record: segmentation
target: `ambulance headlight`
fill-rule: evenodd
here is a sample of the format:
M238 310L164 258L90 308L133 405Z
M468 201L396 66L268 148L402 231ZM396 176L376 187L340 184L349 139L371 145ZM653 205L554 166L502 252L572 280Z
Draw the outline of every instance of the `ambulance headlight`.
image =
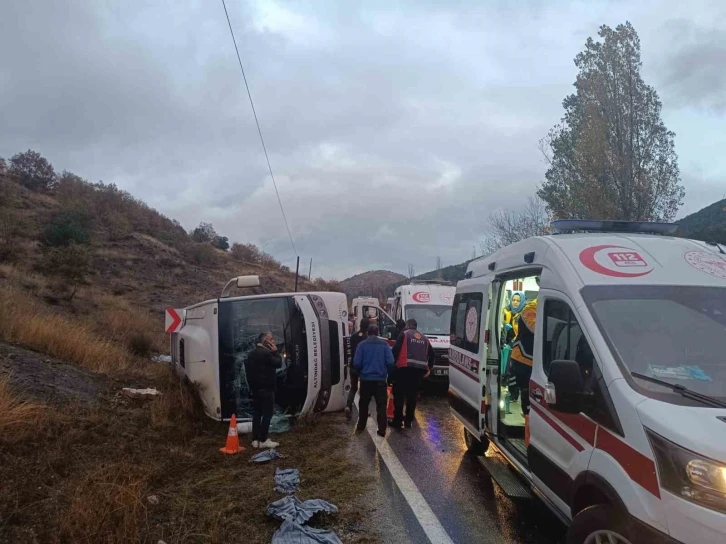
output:
M646 430L656 459L661 486L670 492L684 499L710 509L726 513L726 465L697 454L678 445L649 430Z

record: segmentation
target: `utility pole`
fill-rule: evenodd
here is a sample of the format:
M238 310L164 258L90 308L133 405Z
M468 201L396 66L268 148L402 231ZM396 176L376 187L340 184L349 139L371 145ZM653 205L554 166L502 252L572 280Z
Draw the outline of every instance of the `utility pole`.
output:
M312 262L313 260L311 256L310 260L309 271L309 275L308 277L309 281L312 281L311 274L312 266Z
M442 267L442 260L440 256L437 256L436 259L436 270L440 270Z
M300 262L300 258L301 257L297 256L296 265L295 285L294 291L297 292L298 290L299 267Z

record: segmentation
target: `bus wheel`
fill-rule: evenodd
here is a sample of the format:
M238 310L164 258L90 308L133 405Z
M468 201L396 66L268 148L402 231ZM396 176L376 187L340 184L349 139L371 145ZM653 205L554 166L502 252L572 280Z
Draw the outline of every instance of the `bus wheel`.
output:
M489 445L489 441L486 437L479 438L475 437L468 429L464 428L464 437L467 448L468 451L475 455L482 455L488 449Z
M609 505L601 504L586 508L576 515L568 530L566 544L598 544L602 543L613 544L631 544L628 534L626 518L616 509Z

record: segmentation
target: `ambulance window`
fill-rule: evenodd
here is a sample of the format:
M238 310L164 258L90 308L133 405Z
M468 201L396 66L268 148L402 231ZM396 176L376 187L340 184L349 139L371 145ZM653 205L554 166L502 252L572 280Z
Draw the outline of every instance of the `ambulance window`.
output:
M583 412L596 421L617 433L623 434L614 408L605 386L601 384L602 376L597 367L593 352L574 314L568 304L561 300L548 298L545 302L544 310L543 367L545 374L549 376L549 368L552 361L559 360L573 360L577 362L580 368L584 392L592 394L591 401L584 406Z
M577 361L578 349L582 342L587 343L583 336L582 332L578 323L568 304L558 299L547 299L545 303L544 322L543 368L546 375L549 375L549 366L553 360L575 360L583 367L589 366L589 374L592 370L592 359L585 360L584 354L589 351L589 347L579 351L583 361Z
M483 296L481 293L465 293L455 295L451 320L451 345L458 347L473 353L478 353L479 349L479 335L481 320L481 315Z

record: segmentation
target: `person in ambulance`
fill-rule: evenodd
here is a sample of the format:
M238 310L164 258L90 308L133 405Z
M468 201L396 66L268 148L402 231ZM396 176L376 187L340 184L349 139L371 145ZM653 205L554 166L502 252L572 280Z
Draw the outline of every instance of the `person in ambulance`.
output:
M527 302L521 294L524 305L516 319L516 323L512 326L516 332L510 357L512 372L517 388L521 394L521 400L522 414L525 420L525 445L529 446L529 384L532 373L537 307L537 298ZM540 281L538 275L535 280L539 287ZM519 295L515 294L513 299Z

